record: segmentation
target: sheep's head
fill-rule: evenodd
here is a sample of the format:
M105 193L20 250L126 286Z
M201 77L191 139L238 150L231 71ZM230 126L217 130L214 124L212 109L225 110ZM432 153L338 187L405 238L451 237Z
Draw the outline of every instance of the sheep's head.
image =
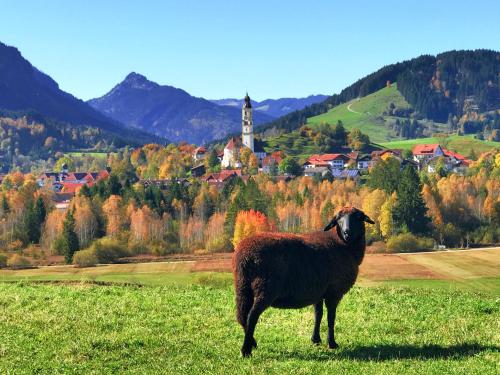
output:
M375 224L365 213L358 209L353 207L344 207L339 211L328 225L324 229L325 232L336 226L339 236L347 243L353 243L365 235L365 221L371 224Z

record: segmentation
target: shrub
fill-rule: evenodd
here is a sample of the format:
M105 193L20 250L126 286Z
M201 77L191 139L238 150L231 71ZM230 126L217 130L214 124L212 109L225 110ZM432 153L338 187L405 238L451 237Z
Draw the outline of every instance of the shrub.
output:
M207 251L211 253L222 252L228 252L232 251L232 245L227 235L222 234L220 237L215 238L211 238L206 242L205 247Z
M434 245L433 239L425 237L418 237L410 233L403 233L390 238L387 242L387 249L391 252L413 252L429 250L433 249Z
M78 251L74 254L73 259L73 264L77 267L91 267L95 266L98 262L98 260L94 249L87 249L85 250Z
M3 254L0 254L0 268L5 268L7 265L7 259L8 259L7 255Z
M17 254L13 254L7 261L7 266L13 269L18 269L31 268L31 263L28 258L22 256Z
M95 242L94 242L91 248L97 258L99 263L111 263L115 261L119 258L129 256L130 254L126 246L116 240L109 238L104 238L100 240Z

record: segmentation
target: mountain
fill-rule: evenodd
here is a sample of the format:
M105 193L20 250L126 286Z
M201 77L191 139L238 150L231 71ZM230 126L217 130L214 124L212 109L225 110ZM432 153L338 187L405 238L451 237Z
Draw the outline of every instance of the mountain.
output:
M241 108L226 106L221 106L204 99L191 96L185 91L171 86L161 85L151 81L142 75L132 72L120 83L113 88L110 92L99 98L89 100L88 102L92 107L106 115L131 127L138 128L154 134L166 137L174 141L185 141L192 143L201 144L224 136L241 128ZM256 111L253 122L257 125L270 121L271 117Z
M254 110L276 118L283 116L291 112L302 109L313 104L324 101L329 96L323 95L311 95L304 98L291 98L267 99L259 102L252 100L252 106ZM219 105L236 107L241 108L244 99L234 99L225 99L211 100L211 102Z
M76 126L88 126L97 128L123 138L128 138L136 144L142 141L150 141L154 138L142 132L124 130L122 125L98 112L86 103L61 90L56 82L49 76L41 72L25 59L15 47L8 46L0 42L0 109L18 112L26 111L38 113L45 117L55 119Z
M259 128L259 132L269 135L292 131L309 122L312 117L321 115L334 110L335 107L376 92L397 81L397 91L408 104L412 112L410 116L417 119L425 119L441 123L449 122L450 130L468 133L475 133L495 130L498 125L498 117L494 112L500 110L500 52L489 50L475 50L473 51L451 51L442 53L435 56L425 55L409 60L386 66L354 83L337 94L330 96L324 101L290 113ZM485 123L481 118L482 114L489 116ZM342 120L338 117L330 120Z

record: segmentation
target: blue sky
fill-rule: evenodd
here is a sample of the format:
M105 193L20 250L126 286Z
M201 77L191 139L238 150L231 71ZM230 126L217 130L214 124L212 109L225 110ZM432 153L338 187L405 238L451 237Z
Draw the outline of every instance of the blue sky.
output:
M182 88L193 95L208 98L242 97L246 90L256 99L305 96L318 93L331 94L385 65L427 53L433 54L452 49L467 49L486 48L500 50L500 0L454 1L403 0L395 1L337 1L331 0L291 1L218 1L200 0L156 1L64 0L31 1L5 0L1 4L0 41L18 48L31 63L54 78L62 89L84 99L103 95L133 70L156 82Z

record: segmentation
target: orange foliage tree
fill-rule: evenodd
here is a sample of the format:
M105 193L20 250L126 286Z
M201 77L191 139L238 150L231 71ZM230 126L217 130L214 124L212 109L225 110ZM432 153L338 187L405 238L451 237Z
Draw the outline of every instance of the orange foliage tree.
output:
M236 218L234 234L233 239L233 245L237 246L241 240L257 233L266 231L270 230L270 226L267 217L262 213L258 211L250 210L248 211L240 211Z

